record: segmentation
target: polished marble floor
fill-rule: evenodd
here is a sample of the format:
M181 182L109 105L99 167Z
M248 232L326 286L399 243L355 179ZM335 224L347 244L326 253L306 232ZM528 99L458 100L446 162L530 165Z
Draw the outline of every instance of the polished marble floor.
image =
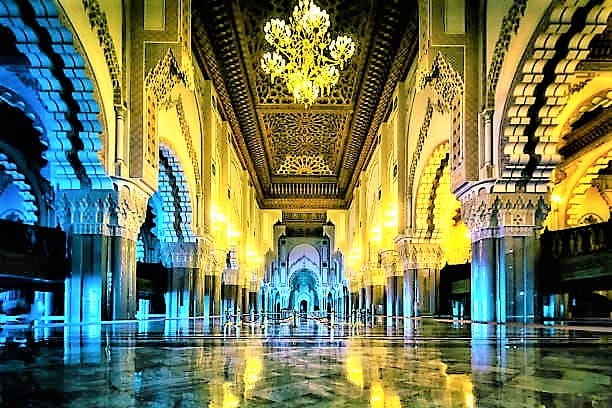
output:
M211 408L254 407L612 407L612 346L610 329L528 325L485 325L423 319L413 320L404 328L380 324L364 327L339 326L332 329L320 322L301 320L296 328L291 323L269 324L265 330L243 324L241 330L228 326L224 330L199 319L181 321L154 321L65 327L36 327L31 334L4 330L0 344L0 407L207 407Z

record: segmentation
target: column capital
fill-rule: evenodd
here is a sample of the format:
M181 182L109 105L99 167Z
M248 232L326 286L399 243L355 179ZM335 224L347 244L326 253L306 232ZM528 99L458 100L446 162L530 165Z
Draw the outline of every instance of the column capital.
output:
M163 265L168 268L196 268L199 264L199 260L200 250L197 243L174 242L172 243L161 243L161 256Z
M459 199L462 204L462 218L470 230L473 242L481 239L508 236L532 236L541 226L551 208L546 194L534 192L497 192L492 188L486 188L482 186L476 186L461 195Z
M485 124L489 124L492 122L494 113L495 112L494 109L490 108L486 108L480 112L480 114Z
M403 236L396 239L397 252L398 252L404 270L423 268L432 268L436 269L441 267L440 262L441 258L441 245L437 242L429 239L425 239Z
M57 221L65 231L74 234L88 234L110 236L121 236L135 241L146 216L147 203L149 195L135 185L115 185L115 190L60 190L58 194L59 199L56 211Z
M401 267L400 259L398 251L394 250L383 250L379 252L381 264L386 273L387 277L394 276L398 276L403 274L403 271Z

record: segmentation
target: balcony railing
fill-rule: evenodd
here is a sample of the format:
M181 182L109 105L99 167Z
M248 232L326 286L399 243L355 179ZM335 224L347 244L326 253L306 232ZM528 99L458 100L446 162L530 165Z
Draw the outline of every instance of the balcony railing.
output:
M542 234L541 242L542 258L557 261L563 259L608 252L612 250L612 222L608 221L603 223L593 224L567 229L555 231L546 231Z

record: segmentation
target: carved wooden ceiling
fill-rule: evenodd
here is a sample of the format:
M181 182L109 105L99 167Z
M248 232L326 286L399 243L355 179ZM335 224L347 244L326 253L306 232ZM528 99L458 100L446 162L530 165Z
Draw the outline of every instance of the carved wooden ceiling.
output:
M416 0L395 1L357 0L319 0L314 2L330 14L332 33L348 34L357 41L357 48L350 64L341 72L339 84L329 97L320 99L308 109L295 103L280 79L272 83L259 66L259 61L263 53L270 50L264 40L263 26L272 16L288 20L297 0L272 1L268 0L242 1L204 0L193 4L193 46L197 61L212 81L221 101L225 116L230 124L239 156L251 175L261 208L309 208L314 209L347 208L352 198L352 192L360 173L371 156L379 127L392 102L392 93L398 81L403 79L416 51L418 18Z

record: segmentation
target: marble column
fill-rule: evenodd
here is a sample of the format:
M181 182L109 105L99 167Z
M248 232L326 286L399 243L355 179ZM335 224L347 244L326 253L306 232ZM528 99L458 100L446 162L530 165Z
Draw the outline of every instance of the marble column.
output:
M472 246L471 298L471 319L478 321L532 321L537 317L538 301L536 287L536 268L539 251L539 241L538 234L549 207L543 195L535 193L515 193L495 192L493 185L488 189L480 187L461 196L463 219L471 230Z
M426 239L401 236L396 240L396 245L403 269L403 283L405 299L403 303L405 317L415 317L421 314L436 314L438 310L438 295L440 260L440 245L431 239Z
M162 243L162 257L164 264L170 271L168 279L168 291L166 294L166 318L185 318L190 316L194 316L199 304L203 302L198 295L198 290L200 278L201 250L198 242L179 242L175 243Z
M394 317L403 316L404 281L399 257L399 253L395 250L381 251L381 262L387 278L387 309L386 313L387 317Z
M417 317L417 309L415 305L415 292L416 288L415 285L417 269L406 267L403 274L404 298L404 304L403 317Z
M68 234L72 266L66 285L65 314L66 321L71 323L118 319L133 319L136 312L136 240L141 225L145 218L148 195L134 185L116 181L114 190L68 190L60 191L56 214L58 222Z

